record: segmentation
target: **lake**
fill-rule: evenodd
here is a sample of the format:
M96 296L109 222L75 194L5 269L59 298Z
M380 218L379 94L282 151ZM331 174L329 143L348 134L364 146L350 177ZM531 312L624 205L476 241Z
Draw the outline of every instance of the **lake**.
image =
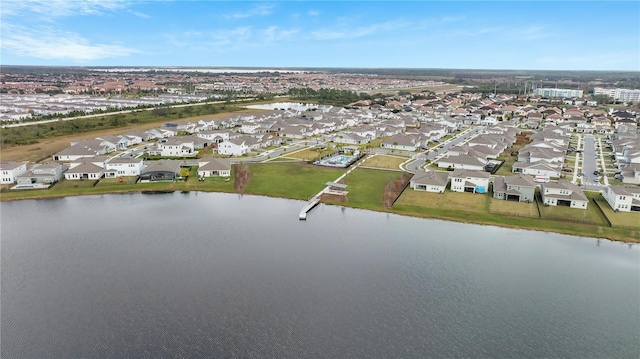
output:
M1 245L1 358L196 358L391 358L462 357L525 358L554 357L577 358L637 358L640 351L640 247L605 240L415 218L321 204L309 214L307 221L298 221L298 213L305 202L234 194L177 193L169 194L132 194L91 196L46 200L29 200L0 203Z

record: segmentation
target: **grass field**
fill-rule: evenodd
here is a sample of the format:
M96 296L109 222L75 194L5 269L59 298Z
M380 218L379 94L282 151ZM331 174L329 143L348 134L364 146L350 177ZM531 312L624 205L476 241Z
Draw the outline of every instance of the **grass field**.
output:
M576 208L572 208L564 206L540 206L541 218L561 221L590 224L606 226L607 222L600 212L593 203L589 203L586 210Z
M491 198L489 201L489 211L492 213L518 217L539 218L539 214L538 212L536 203L516 202L512 201L500 200Z
M370 208L383 209L383 197L385 186L390 182L402 176L403 172L396 172L376 170L370 169L358 168L344 178L344 182L347 186L348 195L347 195L349 206L364 208Z
M614 212L606 201L601 197L594 199L597 201L608 220L610 221L613 227L621 227L634 228L640 230L640 213L634 212Z
M252 175L246 187L244 192L248 194L264 195L287 198L306 200L313 196L325 187L326 182L333 181L343 173L343 170L309 165L302 163L267 163L263 164L249 164L248 167Z
M377 155L370 157L366 158L366 159L362 165L368 167L372 167L386 169L395 169L399 170L399 165L407 160L407 158L401 157L392 156L384 155Z
M460 211L482 213L486 213L488 204L489 194L472 194L446 191L442 194L421 191L417 191L407 188L399 198L395 204L399 206L410 206L422 208L428 208L449 211Z

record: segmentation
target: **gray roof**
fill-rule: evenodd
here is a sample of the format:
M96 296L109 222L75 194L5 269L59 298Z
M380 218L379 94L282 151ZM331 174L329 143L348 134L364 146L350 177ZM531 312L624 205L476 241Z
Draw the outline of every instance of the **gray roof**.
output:
M219 158L209 157L207 158L202 158L198 160L200 165L199 170L207 171L208 170L231 170L231 163L230 159L226 158Z
M449 178L469 177L478 178L482 178L489 179L491 175L489 172L482 171L478 171L463 169L457 169L455 170L449 174Z
M66 171L67 175L68 174L80 173L78 174L86 173L95 173L102 172L103 168L92 163L90 163L86 162L76 166Z
M526 175L522 174L517 175L504 177L504 181L506 185L512 185L524 187L537 187L537 185L531 176Z
M12 170L17 168L25 164L27 162L0 162L0 170Z
M421 184L427 185L446 186L448 179L448 173L446 172L433 171L423 172L419 171L411 178L411 182Z
M107 161L107 163L132 163L138 163L142 162L142 159L140 158L136 158L118 157L114 157Z

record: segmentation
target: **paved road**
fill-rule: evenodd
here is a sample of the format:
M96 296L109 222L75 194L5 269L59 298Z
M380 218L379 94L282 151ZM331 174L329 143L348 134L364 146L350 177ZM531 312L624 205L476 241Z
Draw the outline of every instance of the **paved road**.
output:
M604 187L599 183L595 181L595 176L593 172L599 169L596 159L600 157L599 151L596 151L595 140L593 135L588 134L584 136L583 149L583 158L582 171L584 175L582 179L583 185L585 189L594 190L600 190Z
M406 165L406 170L410 172L415 173L426 161L430 161L434 159L439 156L441 156L449 149L459 144L465 143L469 140L477 136L483 129L483 127L473 127L465 130L460 133L455 137L446 141L441 144L442 148L431 150L426 153L422 152L416 156L416 160Z

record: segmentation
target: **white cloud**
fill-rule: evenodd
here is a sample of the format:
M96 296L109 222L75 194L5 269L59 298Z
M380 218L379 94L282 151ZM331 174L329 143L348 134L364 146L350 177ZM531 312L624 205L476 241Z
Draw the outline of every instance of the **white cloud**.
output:
M69 60L76 61L89 61L107 58L122 57L136 53L140 51L115 44L93 44L76 33L66 32L57 30L43 26L37 29L28 29L21 27L16 27L5 23L2 27L2 41L0 45L5 52L20 56L47 59Z
M11 0L7 1L3 1L0 8L0 12L3 16L14 15L24 15L27 13L38 14L48 18L63 17L75 15L98 15L104 13L126 8L131 4L131 0L76 0L72 1L66 0Z
M138 17L143 18L150 18L152 17L146 14L131 10L128 10L128 12Z
M266 16L270 15L273 11L274 5L260 4L262 5L257 5L247 11L235 13L227 17L238 18L246 18L256 16Z
M380 32L391 31L408 27L409 23L402 21L392 21L383 23L373 24L366 26L354 28L322 29L310 32L315 39L324 40L358 38L374 34Z

